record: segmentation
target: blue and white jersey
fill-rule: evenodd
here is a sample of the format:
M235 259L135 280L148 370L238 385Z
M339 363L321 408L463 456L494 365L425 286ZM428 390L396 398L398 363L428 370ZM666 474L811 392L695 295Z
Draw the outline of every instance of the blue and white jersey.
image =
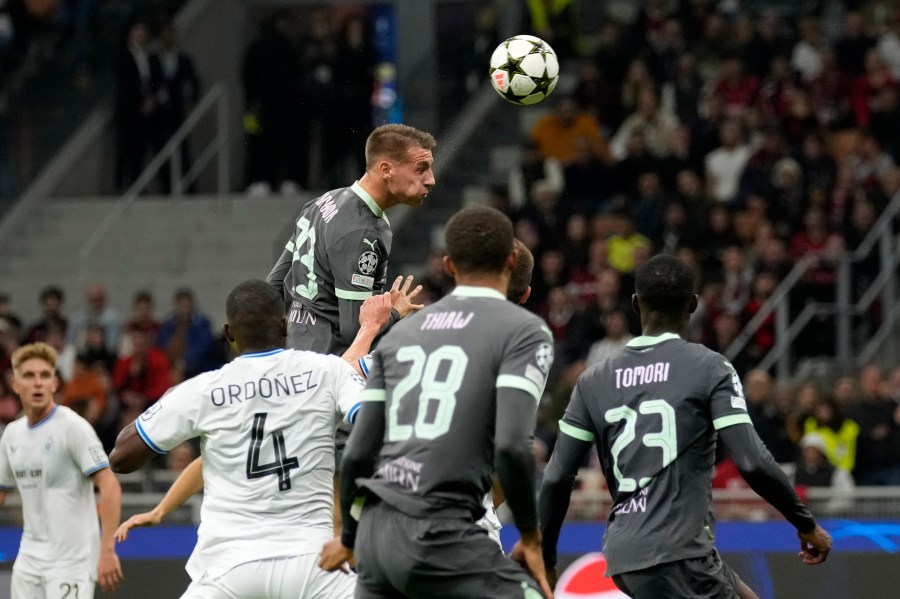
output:
M100 531L93 485L90 476L110 464L96 433L88 422L67 407L56 405L45 418L31 427L24 416L9 424L0 439L0 487L7 492L17 488L22 498L24 527L20 548L13 569L40 577L51 571L60 575L87 576L96 581L99 553Z
M364 382L348 363L337 357L302 351L280 349L262 353L242 355L219 370L198 375L174 388L136 420L134 427L149 447L162 454L190 438L200 436L203 463L204 494L197 545L186 567L194 581L206 573L214 578L247 561L320 552L323 543L332 538L334 455L334 434L339 423L353 421Z

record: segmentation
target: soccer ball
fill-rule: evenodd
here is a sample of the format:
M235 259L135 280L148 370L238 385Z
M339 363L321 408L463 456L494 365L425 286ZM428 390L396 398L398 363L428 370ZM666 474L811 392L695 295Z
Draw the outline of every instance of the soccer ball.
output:
M490 59L490 76L493 87L503 98L514 104L527 105L538 103L548 96L556 87L559 76L559 64L556 54L549 44L539 38L529 35L517 35L506 40L497 47Z

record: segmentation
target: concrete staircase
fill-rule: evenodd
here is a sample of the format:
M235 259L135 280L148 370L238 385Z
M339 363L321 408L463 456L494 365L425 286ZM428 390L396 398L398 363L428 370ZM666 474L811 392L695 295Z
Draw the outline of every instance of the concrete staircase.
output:
M255 198L235 195L223 198L200 196L177 199L166 197L142 197L131 206L85 261L79 260L79 253L85 242L119 198L76 198L47 200L35 208L16 233L0 240L0 290L10 296L13 309L28 322L38 316L37 298L40 290L51 284L59 285L67 294L66 310L71 312L83 305L83 289L88 283L99 282L106 286L111 304L125 317L130 313L131 296L139 289L149 289L156 297L158 317L169 311L173 290L186 285L194 291L200 308L217 324L224 321L224 299L234 284L249 278L265 278L290 233L295 215L310 196Z

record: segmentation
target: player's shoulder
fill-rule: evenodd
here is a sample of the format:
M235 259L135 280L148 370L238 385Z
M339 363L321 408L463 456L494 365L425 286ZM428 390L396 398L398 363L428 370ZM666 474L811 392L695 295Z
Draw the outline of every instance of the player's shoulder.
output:
M330 370L340 370L345 366L350 367L343 358L335 355L319 353L311 350L287 349L279 355L279 359L287 364L310 367L323 367Z
M27 428L27 418L23 415L7 424L3 430L2 437L18 436L24 432Z
M48 418L48 423L53 423L68 430L76 430L83 433L88 432L93 433L94 429L89 422L73 410L66 406L58 405L54 407L54 411Z

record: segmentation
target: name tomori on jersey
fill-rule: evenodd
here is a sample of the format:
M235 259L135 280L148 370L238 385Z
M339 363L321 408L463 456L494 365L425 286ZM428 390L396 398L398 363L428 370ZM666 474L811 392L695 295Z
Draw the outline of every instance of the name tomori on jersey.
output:
M238 384L231 384L214 388L210 393L210 400L214 406L220 407L251 400L255 398L288 397L318 388L318 384L311 381L313 371L311 370L289 376L280 374Z
M659 362L645 366L638 366L631 368L619 368L615 370L616 378L616 388L626 388L641 384L655 383L660 382L666 382L668 378L670 363L666 362Z

